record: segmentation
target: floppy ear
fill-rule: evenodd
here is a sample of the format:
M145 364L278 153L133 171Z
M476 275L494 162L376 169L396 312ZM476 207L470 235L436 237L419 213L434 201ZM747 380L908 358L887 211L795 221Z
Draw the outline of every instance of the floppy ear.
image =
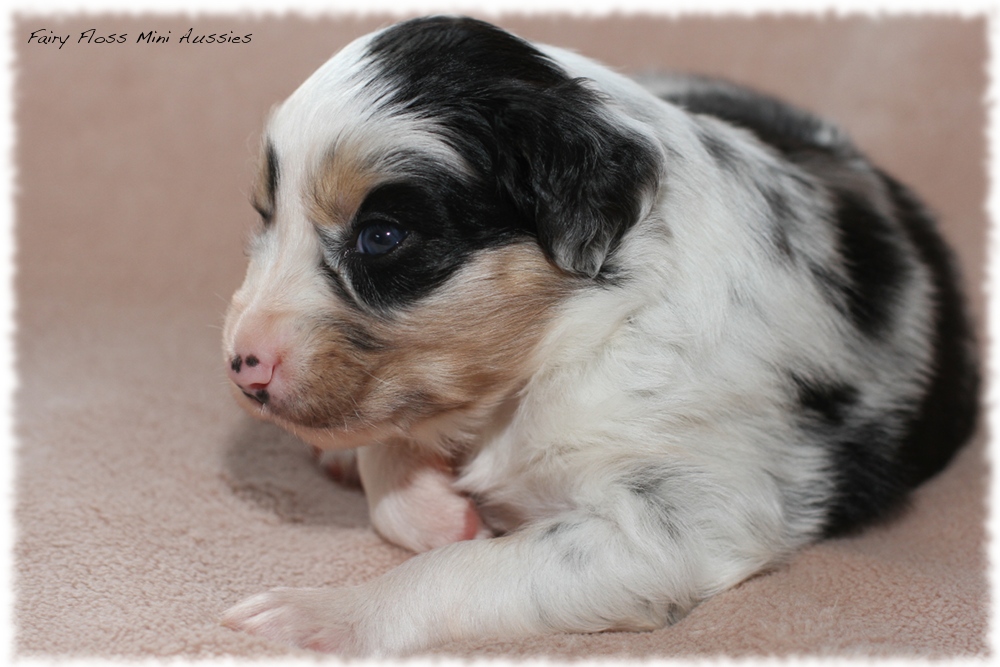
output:
M647 139L626 128L615 124L608 109L598 97L578 80L568 80L563 84L549 88L525 87L508 91L496 109L492 124L496 139L495 170L500 186L536 234L540 245L557 266L570 273L593 278L598 275L610 251L640 216L644 197L651 195L660 174L660 155Z

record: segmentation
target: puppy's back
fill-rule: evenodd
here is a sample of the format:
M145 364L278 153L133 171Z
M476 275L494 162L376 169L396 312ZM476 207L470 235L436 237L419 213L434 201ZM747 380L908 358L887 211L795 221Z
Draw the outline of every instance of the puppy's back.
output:
M893 336L906 336L905 328L919 323L929 329L921 333L930 347L930 360L917 403L898 406L888 420L864 413L862 387L793 375L802 414L799 425L812 437L824 441L832 455L836 491L825 533L838 533L891 511L907 491L940 471L973 433L978 412L979 374L973 334L954 257L940 235L933 217L908 188L870 163L835 125L772 97L723 81L688 75L647 75L639 81L661 98L694 114L709 116L746 131L813 177L828 197L845 281L823 267L811 266L807 269L834 294L862 345L883 346L887 356L893 354L890 341ZM929 318L923 323L913 321L902 296L906 282L920 279L905 267L911 256L927 270Z

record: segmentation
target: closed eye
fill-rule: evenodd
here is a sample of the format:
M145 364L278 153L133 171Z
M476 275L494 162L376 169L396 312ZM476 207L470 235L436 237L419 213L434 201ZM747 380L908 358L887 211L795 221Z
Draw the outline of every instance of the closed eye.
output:
M376 221L366 225L359 231L355 247L356 252L363 255L377 256L389 253L402 243L408 235L408 231L390 222L382 221Z
M251 201L251 205L259 215L266 228L271 223L273 218L273 212L271 209L260 204L255 199Z

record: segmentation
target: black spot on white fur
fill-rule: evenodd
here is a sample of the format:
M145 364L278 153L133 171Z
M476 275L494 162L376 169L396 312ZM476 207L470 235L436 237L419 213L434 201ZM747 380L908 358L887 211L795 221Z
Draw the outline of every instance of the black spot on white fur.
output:
M858 392L857 388L846 383L837 381L825 381L808 378L792 373L790 376L795 386L799 403L804 410L814 415L826 426L836 427L843 425L850 415L850 411L858 403Z
M833 222L838 231L839 248L847 270L847 281L837 286L845 293L849 315L856 325L868 335L876 336L894 321L894 309L897 303L896 295L907 277L907 267L899 242L899 232L893 228L892 223L880 214L869 201L850 191L833 191L835 206Z
M790 228L794 223L795 215L793 208L789 202L787 195L775 188L765 188L760 191L768 206L771 219L772 241L780 256L788 260L792 260L794 253L789 240Z

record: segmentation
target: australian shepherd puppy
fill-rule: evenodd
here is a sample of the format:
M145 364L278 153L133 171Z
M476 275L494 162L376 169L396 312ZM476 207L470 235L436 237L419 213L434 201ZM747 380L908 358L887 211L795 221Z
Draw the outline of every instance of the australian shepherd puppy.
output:
M250 245L248 272L228 311L223 353L235 393L246 409L324 450L354 450L374 526L386 539L421 553L383 576L351 589L278 589L251 598L225 613L226 625L300 646L353 655L400 655L456 639L660 628L709 597L786 558L803 545L871 521L897 506L907 491L942 468L973 429L977 400L977 365L952 260L927 212L905 187L869 163L835 126L766 96L711 79L665 76L652 81L655 92L569 51L528 43L482 21L431 17L402 23L357 40L335 55L274 111L264 132L253 204L263 220Z

